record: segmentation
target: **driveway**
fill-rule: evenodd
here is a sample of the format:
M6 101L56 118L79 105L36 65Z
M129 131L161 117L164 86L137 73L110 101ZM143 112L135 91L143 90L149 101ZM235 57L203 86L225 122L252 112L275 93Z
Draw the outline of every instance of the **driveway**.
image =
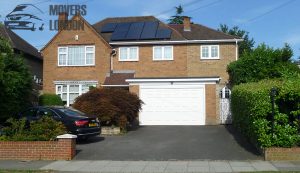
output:
M146 160L150 161L157 160L254 160L263 159L258 154L255 148L248 143L238 134L234 130L231 126L143 126L134 131L131 131L124 135L120 136L108 136L91 138L86 142L77 144L77 154L75 158L77 160L129 160Z

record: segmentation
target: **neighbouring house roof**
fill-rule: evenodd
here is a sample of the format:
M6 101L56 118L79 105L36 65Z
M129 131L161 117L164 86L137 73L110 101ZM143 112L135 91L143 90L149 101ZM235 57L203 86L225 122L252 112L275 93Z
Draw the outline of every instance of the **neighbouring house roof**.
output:
M42 57L39 51L34 47L30 44L15 33L11 30L2 25L0 25L0 36L8 40L11 46L15 49L30 55L39 59L42 60Z
M103 84L103 86L128 86L129 84L127 81L126 83L126 79L129 79L134 78L134 73L112 73L108 76L107 76Z
M159 22L158 30L159 29L168 29L172 31L171 33L171 37L168 39L164 39L160 41L178 41L199 40L221 40L240 39L242 38L230 35L224 33L198 24L191 24L191 31L184 31L183 26L183 24L166 24L161 21L153 16L140 16L138 17L121 17L107 18L92 25L95 29L107 42L111 42L111 39L112 33L105 33L101 32L102 28L103 27L107 24L112 23L117 23L138 22L155 22L155 21ZM137 40L129 40L125 42L136 42ZM152 40L147 39L147 41L154 41L152 38ZM139 40L137 41L142 41L144 40Z

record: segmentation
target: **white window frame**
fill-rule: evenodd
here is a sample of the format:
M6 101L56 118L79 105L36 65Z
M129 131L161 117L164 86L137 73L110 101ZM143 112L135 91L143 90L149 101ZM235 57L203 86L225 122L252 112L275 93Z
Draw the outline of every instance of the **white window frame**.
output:
M173 51L173 46L153 46L153 51L152 49L153 58L152 56L153 61L170 61L174 60ZM171 47L171 59L168 59L164 57L165 53L164 55L165 47ZM162 50L162 54L161 57L162 55L161 59L155 59L155 48L161 48Z
M133 47L119 47L119 54L118 52L119 56L119 61L139 61L139 47L135 47L137 46ZM137 50L137 55L136 59L132 59L128 58L130 57L130 48L136 48ZM121 48L126 48L127 50L126 49L127 59L121 59Z
M200 48L200 58L203 59L207 60L210 59L220 59L220 49L219 45L201 45ZM217 57L213 57L211 56L212 52L211 50L213 49L211 48L215 46L217 46L218 52L218 56ZM209 56L207 57L203 57L202 55L202 51L203 47L208 47L208 52Z
M70 106L70 94L74 93L75 94L79 93L77 94L79 94L79 96L85 93L86 92L82 92L82 86L84 85L88 85L96 87L98 85L94 84L85 84L80 83L76 84L57 84L55 85L56 89L56 95L60 95L61 99L63 94L64 93L68 94L67 95L66 106ZM79 92L74 92L70 92L70 86L73 85L78 85L79 87ZM63 86L67 86L67 90L66 92L63 92ZM60 86L61 90L59 93L58 89Z
M59 66L95 66L95 51L96 53L95 46L93 45L84 45L86 46L78 45L71 45L69 46L59 46L57 50L57 61L58 59L57 64ZM74 47L72 46L79 47L81 46L84 47L85 55L84 60L85 58L84 62L86 63L83 65L68 65L68 48L70 47ZM87 61L86 56L87 52L88 53L93 53L93 57L94 60L92 64L87 64L86 61ZM59 64L59 55L62 54L66 55L66 63L63 65ZM66 48L66 53L60 53L59 50L61 48ZM93 49L93 52L91 51L87 51L89 52L85 51L90 47L94 48Z

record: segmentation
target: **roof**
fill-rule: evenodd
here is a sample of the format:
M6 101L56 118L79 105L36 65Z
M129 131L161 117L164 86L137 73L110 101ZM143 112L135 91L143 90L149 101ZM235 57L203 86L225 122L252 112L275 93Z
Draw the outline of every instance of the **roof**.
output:
M159 23L158 29L169 29L172 31L170 39L164 40L162 41L175 41L202 40L219 40L238 39L242 39L239 37L233 36L207 27L199 24L191 24L191 31L184 31L183 26L183 24L166 24L161 21L153 16L138 16L134 17L121 17L107 18L92 25L95 29L107 42L111 42L111 39L112 33L102 33L101 31L103 26L104 26L109 23L115 23L136 22L147 22L151 21L153 22L158 21ZM136 40L132 40L132 42L136 42ZM154 41L152 40L146 40L149 41ZM127 41L125 42L129 42L131 41ZM141 41L143 40L138 40Z
M15 33L11 30L2 25L0 25L0 36L8 40L10 44L13 48L23 52L31 55L41 60L42 60L42 57L39 51L34 47L30 44Z
M191 24L191 31L184 31L184 27L183 24L169 24L169 26L176 30L183 35L186 39L191 40L213 40L232 39L242 39L239 37L226 34L220 31L215 30L211 28L198 24Z
M120 85L129 85L129 83L124 80L134 78L134 73L111 73L110 76L107 76L103 84L105 87L105 85L109 86Z
M92 31L94 33L109 47L111 47L107 41L100 35L98 31L96 31L94 27L89 24L89 22L87 22L79 13L75 15L70 19L68 20L83 20L84 22ZM47 44L41 49L41 52L53 42L59 35L63 30L58 30L58 31L51 40L49 40Z
M158 29L169 29L172 31L170 39L167 40L186 40L182 35L172 28L171 28L166 24L162 22L158 19L153 16L137 16L135 17L123 17L107 18L92 25L99 34L108 42L112 41L110 40L112 33L102 33L101 31L103 26L109 23L119 23L136 22L159 22ZM147 39L148 41L150 40L148 39Z

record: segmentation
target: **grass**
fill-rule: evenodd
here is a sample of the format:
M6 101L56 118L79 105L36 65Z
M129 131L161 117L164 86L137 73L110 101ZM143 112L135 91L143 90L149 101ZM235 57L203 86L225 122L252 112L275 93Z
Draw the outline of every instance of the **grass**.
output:
M56 171L51 171L47 170L43 171L45 170L0 170L0 173L53 173Z
M300 171L256 171L258 172L255 171L255 173L296 173L300 173ZM243 172L246 173L254 173L254 172Z

